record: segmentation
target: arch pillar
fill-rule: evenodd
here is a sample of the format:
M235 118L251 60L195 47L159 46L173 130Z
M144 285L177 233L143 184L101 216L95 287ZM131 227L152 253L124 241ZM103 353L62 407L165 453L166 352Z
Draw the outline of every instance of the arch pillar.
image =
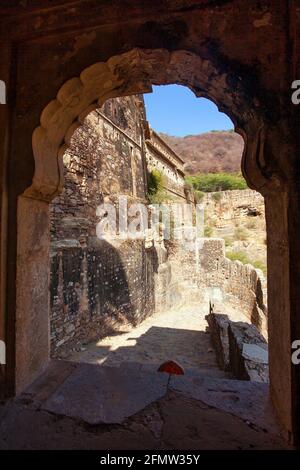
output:
M299 398L300 388L300 376L299 365L292 364L292 342L300 337L300 304L299 300L300 254L299 242L300 236L300 194L295 163L296 149L295 141L292 130L282 120L279 124L271 127L260 124L256 128L248 129L242 165L242 169L250 187L257 190L264 196L265 204L267 235L268 295L268 317L270 396L286 439L293 444L299 444L300 435L299 420L300 402Z
M49 283L50 271L49 253L50 245L50 233L49 202L43 200L25 197L20 195L17 202L17 262L16 287L15 347L15 393L18 394L23 391L26 386L33 382L43 370L47 367L50 357Z

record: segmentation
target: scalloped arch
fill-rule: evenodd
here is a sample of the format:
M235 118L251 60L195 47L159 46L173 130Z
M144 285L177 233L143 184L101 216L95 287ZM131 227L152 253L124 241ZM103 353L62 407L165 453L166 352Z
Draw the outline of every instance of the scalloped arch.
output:
M210 99L217 105L220 110L226 112L231 118L236 126L236 130L245 138L245 130L238 128L237 123L253 121L252 111L243 98L244 94L242 84L238 80L234 90L229 87L226 73L221 72L209 61L187 51L181 50L172 52L162 49L147 50L136 48L126 53L112 57L106 62L95 63L82 71L80 75L67 81L59 90L55 99L50 102L41 113L40 126L33 131L32 144L35 163L35 171L32 184L25 192L25 196L46 201L50 201L62 190L64 185L62 157L69 144L71 136L87 114L98 107L102 106L106 99L127 95L152 92L152 85L159 85L176 83L189 87L198 97L202 96ZM250 165L251 171L255 176L251 182L258 178L260 188L264 185L265 181L255 164ZM247 173L248 152L244 150L243 165L244 172Z

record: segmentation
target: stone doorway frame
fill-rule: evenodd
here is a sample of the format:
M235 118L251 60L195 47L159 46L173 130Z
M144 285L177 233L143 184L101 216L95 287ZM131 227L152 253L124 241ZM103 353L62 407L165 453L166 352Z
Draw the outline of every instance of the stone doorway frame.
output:
M253 110L249 108L242 82L236 83L234 91L228 84L231 80L227 73L217 70L212 63L190 52L182 50L172 52L162 49L140 49L136 48L126 53L111 57L108 61L94 64L82 71L79 77L68 80L59 90L56 98L47 105L42 112L39 126L34 131L32 141L35 164L35 171L32 184L18 199L17 281L16 298L15 390L18 394L37 377L47 366L49 359L49 221L48 204L63 188L63 170L62 157L74 132L88 113L100 106L109 98L151 92L151 85L181 84L187 86L199 97L205 97L211 100L233 120L236 131L244 138L245 146L242 161L242 171L250 187L258 191L265 197L268 241L269 330L270 352L270 387L272 400L288 437L293 430L292 380L289 290L288 222L287 218L288 196L284 178L275 171L269 171L268 163L274 150L271 144L273 130L268 128L259 110L259 104L254 105ZM278 288L285 292L285 297L278 302L276 295ZM282 356L278 362L278 347L282 347ZM280 231L273 230L279 220ZM282 332L278 339L278 324Z

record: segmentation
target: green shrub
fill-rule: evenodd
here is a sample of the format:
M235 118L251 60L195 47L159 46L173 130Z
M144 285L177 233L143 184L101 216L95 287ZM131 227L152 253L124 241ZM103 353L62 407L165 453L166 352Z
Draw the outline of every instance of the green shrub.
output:
M240 252L239 252L230 251L226 252L226 257L232 261L239 261L244 264L250 264L256 268L256 269L260 269L266 276L267 272L267 267L264 263L259 260L255 260L253 261L249 259L246 253L240 251Z
M227 190L241 190L247 188L247 184L244 178L240 174L220 173L210 173L204 174L200 173L202 174L198 174L186 177L186 182L193 184L194 189L205 192L215 192Z
M265 276L267 273L267 267L262 261L258 260L253 260L255 261L251 261L251 263L256 269L260 269L264 274Z
M212 197L215 202L219 202L220 201L222 197L222 193L220 192L215 192L217 193L213 193L212 196Z
M225 247L228 247L232 245L233 241L231 237L224 237L225 245Z
M152 169L148 174L148 194L151 195L155 194L159 191L162 190L164 185L165 179L164 175L160 171L156 169Z
M204 236L208 238L212 237L213 233L213 228L210 226L205 226L204 231Z
M204 192L198 190L194 190L194 194L196 203L198 203L202 202L205 194Z
M246 254L247 253L241 252L230 251L226 252L226 257L232 261L239 261L244 264L246 264L250 263L250 262Z
M166 202L170 202L174 200L174 197L167 192L164 188L165 182L165 177L158 169L153 169L148 174L148 194L147 192L148 199L151 204L158 204Z
M149 194L148 192L148 199L151 204L160 204L164 203L173 202L175 198L166 191L164 190L159 190L158 192L154 194Z

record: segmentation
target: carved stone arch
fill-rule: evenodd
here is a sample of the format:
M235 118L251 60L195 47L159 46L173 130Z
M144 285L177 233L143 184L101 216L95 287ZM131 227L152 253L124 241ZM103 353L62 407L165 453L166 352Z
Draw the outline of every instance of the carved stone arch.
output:
M242 167L245 176L251 186L260 191L269 183L260 169L258 157L263 149L263 143L259 120L247 103L242 81L236 79L234 89L229 85L230 81L228 74L219 70L209 61L193 53L184 50L172 52L162 49L147 50L136 48L126 53L112 57L106 62L95 63L81 72L79 77L68 80L59 90L56 97L42 111L39 127L33 132L32 143L35 162L35 171L32 184L25 192L25 196L50 202L63 189L63 169L62 156L70 143L70 139L75 129L80 125L87 114L98 107L102 106L106 99L134 94L151 92L153 85L181 84L190 88L197 97L206 97L215 103L219 109L229 115L245 142L245 148ZM252 129L251 136L247 136L246 123L248 129Z
M275 193L279 190L284 192L286 189L286 180L282 172L278 170L270 169L266 156L267 129L266 125L256 119L255 123L251 122L247 124L246 129L234 129L244 138L244 148L241 165L242 172L246 180L249 187L259 192L264 196L270 195Z

